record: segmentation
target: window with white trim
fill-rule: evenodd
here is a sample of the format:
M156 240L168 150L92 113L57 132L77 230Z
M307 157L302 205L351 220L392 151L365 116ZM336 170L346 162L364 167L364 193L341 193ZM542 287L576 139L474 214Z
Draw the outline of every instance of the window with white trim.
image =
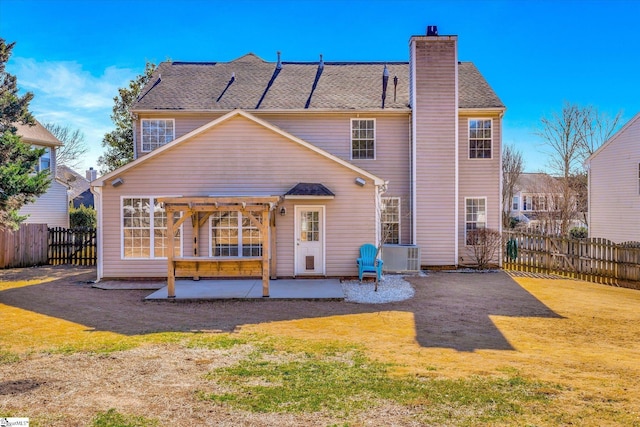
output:
M473 231L479 229L486 228L486 198L465 198L465 239L466 245L472 245L476 244L475 237Z
M210 240L211 244L210 255L218 257L257 257L262 256L262 235L258 225L252 221L261 222L261 217L257 216L253 216L253 220L246 214L236 211L222 211L214 212L210 217Z
M469 158L473 159L476 158L492 158L492 119L469 119Z
M381 199L381 240L383 243L396 244L400 243L400 197L386 197Z
M351 159L375 159L375 119L351 119Z
M519 198L518 196L514 196L513 198L512 205L512 210L514 211L518 211L519 209Z
M172 141L175 137L175 124L173 119L141 119L141 130L142 152L149 152L162 146Z
M159 203L156 199L147 197L122 197L122 257L126 259L142 259L167 258L168 239L167 232L167 219L163 204ZM176 232L174 239L175 256L181 256L181 226ZM179 212L175 214L176 218L180 216Z
M40 171L50 170L51 166L51 148L49 147L34 146L35 148L40 149L44 148L44 152L40 158L36 166L36 172L42 172Z

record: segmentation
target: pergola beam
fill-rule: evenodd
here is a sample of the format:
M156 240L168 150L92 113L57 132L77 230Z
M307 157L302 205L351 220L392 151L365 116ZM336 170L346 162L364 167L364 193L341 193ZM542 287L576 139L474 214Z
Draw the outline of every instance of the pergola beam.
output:
M169 298L175 298L175 283L176 265L178 264L191 266L187 270L192 273L195 280L199 279L198 270L199 263L208 263L218 265L227 262L228 259L205 257L199 257L198 240L199 229L214 212L229 211L241 212L247 217L253 226L259 229L262 237L262 251L261 264L263 291L263 297L269 297L269 282L271 274L270 258L275 256L275 248L270 239L270 226L275 235L275 221L271 221L271 215L281 198L277 196L268 196L262 197L248 196L226 197L170 197L158 198L159 202L164 204L167 220L168 254L167 253L168 265L167 278ZM175 234L178 229L187 219L191 219L194 237L192 252L193 256L187 257L175 257ZM247 257L247 263L255 263L257 258ZM233 258L239 264L243 264L243 257ZM174 218L175 211L183 213L178 219Z

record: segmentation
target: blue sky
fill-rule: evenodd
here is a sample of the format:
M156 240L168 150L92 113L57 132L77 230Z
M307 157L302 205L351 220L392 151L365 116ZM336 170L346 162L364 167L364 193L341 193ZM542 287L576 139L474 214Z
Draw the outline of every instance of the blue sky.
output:
M316 61L321 53L326 61L407 61L409 36L425 33L427 25L438 25L440 35L458 34L459 60L473 61L506 105L503 142L513 145L523 153L526 171L544 170L547 162L546 149L535 133L541 117L560 110L564 101L593 106L610 115L623 111L623 124L640 110L640 55L639 0L472 1L452 0L285 1L203 0L0 0L0 37L17 43L7 69L17 76L19 86L36 94L30 107L40 122L53 122L82 131L90 148L82 167L97 166L103 135L112 129L110 113L117 90L143 71L146 61L230 61L250 51L271 62L280 50L284 61Z

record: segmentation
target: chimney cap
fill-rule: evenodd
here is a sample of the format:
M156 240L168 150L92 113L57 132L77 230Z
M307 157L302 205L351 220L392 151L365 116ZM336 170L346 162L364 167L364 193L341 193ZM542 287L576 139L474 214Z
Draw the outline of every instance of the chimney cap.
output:
M433 25L429 25L428 27L427 25L427 36L438 36L438 30L437 26Z

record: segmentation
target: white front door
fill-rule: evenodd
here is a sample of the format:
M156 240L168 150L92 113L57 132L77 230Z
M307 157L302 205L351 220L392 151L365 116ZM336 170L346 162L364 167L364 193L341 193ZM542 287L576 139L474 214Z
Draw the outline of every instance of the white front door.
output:
M296 234L295 238L296 246L296 268L295 275L325 275L324 254L324 206L296 206Z

